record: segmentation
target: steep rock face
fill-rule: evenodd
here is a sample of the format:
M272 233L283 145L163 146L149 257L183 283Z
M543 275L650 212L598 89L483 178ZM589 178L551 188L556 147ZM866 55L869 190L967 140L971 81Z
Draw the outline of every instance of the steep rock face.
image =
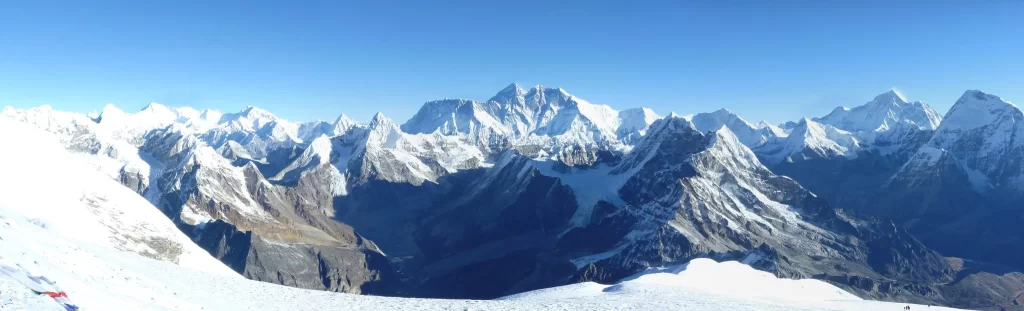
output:
M865 296L957 304L964 299L988 290L983 285L952 282L957 271L947 260L892 224L858 221L841 214L788 178L776 176L759 164L751 152L725 131L720 131L705 139L707 150L684 148L688 144L678 142L684 135L672 135L671 143L659 144L661 151L642 158L638 152L622 161L628 163L640 158L649 159L620 192L630 211L644 211L635 215L636 222L646 224L649 238L627 239L621 250L583 258L593 262L578 277L591 279L617 276L625 268L639 264L637 258L649 258L648 264L656 265L696 254L743 259L749 263L785 276L812 276L828 280ZM994 282L1010 282L1017 277L1012 274L997 275L975 270L957 277L976 277ZM975 308L1010 302L1011 294L982 305L963 305ZM696 151L684 165L672 158ZM628 194L647 192L654 203ZM647 182L627 190L630 185L642 180ZM667 188L652 185L651 181L658 181ZM651 140L659 134L652 127ZM626 237L637 237L637 231L632 231ZM634 151L646 150L641 143Z
M272 184L261 173L254 163L250 162L241 167L235 167L204 142L180 128L171 127L151 134L142 150L151 154L163 167L156 184L159 189L158 205L205 249L243 275L252 279L299 287L356 293L389 293L396 290L397 278L390 266L373 243L362 238L350 227L333 219L333 201L340 178L336 169L327 163L315 163L325 148L319 145L331 143L325 137L302 153L314 155L306 158L310 167L288 178L293 187Z
M909 102L896 91L889 91L875 97L872 101L854 108L838 107L826 116L791 124L786 142L791 143L773 147L769 145L755 150L775 173L793 178L810 190L833 204L855 212L878 216L873 210L876 205L872 199L885 190L881 186L923 145L930 139L941 118L931 107L920 102ZM782 159L780 154L796 154ZM808 135L814 133L823 133L823 135ZM775 150L788 150L780 153Z
M996 96L978 91L967 91L950 110L945 119L927 145L939 149L945 150L963 166L970 175L972 184L979 192L1002 194L1009 201L1017 201L1024 197L1024 141L1024 115L1018 107Z
M726 128L706 137L684 131L667 135L665 141L652 148L640 166L631 166L640 169L619 192L636 222L646 225L646 238L638 238L625 245L622 253L595 263L597 270L603 265L620 268L640 254L652 259L669 262L698 255L734 256L756 250L778 256L769 260L771 269L782 275L805 276L834 270L833 266L840 262L848 269L845 273L871 278L889 274L886 267L899 263L884 257L877 258L874 265L867 263L873 256L861 243L879 241L897 242L894 236L866 236L861 233L869 225L850 222L790 179L774 175ZM920 270L917 281L942 279L946 277L941 258L917 244L909 243L916 253L902 254L924 262L931 262L933 268ZM677 241L672 249L665 248L667 238ZM824 248L804 249L799 245L824 245Z
M512 150L502 154L492 167L449 175L430 190L409 188L382 182L363 184L346 197L338 216L350 223L376 223L385 219L384 227L401 228L401 234L418 237L413 245L384 230L362 232L379 243L384 252L399 257L400 273L408 277L415 296L488 298L515 292L581 280L612 282L648 267L682 262L697 257L747 259L749 263L785 276L824 278L874 297L913 297L921 301L945 301L936 284L952 279L952 271L945 259L895 228L878 234L879 224L853 222L839 214L790 179L772 174L727 128L705 136L683 119L671 117L655 123L633 151L617 162L557 169L557 162L527 158ZM402 201L377 191L402 191L420 199ZM465 185L446 189L444 185Z
M890 192L875 203L880 207L878 214L889 216L906 225L909 230L933 247L949 254L1023 268L1024 252L1016 251L1014 246L1024 242L1024 231L1018 223L1024 213L1018 201L1024 196L1021 185L1024 168L1021 163L1024 156L1024 128L1021 124L1024 115L1016 106L995 96L978 91L967 91L950 110L933 136L885 185Z
M183 230L195 232L194 240L199 245L233 269L250 279L302 288L325 290L358 294L394 294L399 286L398 279L384 256L376 252L364 251L354 251L349 249L309 244L287 244L266 240L247 231L240 231L235 227L225 222L217 220L199 227L183 225Z

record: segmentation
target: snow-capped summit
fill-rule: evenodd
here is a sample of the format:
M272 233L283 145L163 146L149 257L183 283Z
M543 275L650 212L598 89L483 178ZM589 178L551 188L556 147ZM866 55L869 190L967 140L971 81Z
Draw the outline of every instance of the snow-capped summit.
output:
M237 113L228 113L224 114L219 123L234 129L250 131L254 131L261 128L270 123L278 119L277 117L268 111L252 106L247 106L245 109Z
M351 129L360 126L357 122L351 119L346 114L341 114L332 124L324 121L319 121L306 122L299 124L298 131L298 136L301 141L308 143L321 136L325 135L329 137L332 137L346 134Z
M1014 124L1020 120L1021 110L1015 105L995 95L985 93L978 90L968 90L961 96L947 114L940 128L944 131L959 130L965 130L992 125L996 125L997 123Z
M387 117L381 112L376 112L368 124L368 128L372 130L375 129L391 129L397 127L397 125L391 119Z
M616 133L621 122L618 112L606 105L596 105L570 95L559 88L560 95L567 95L564 101L552 102L540 109L540 124L533 134L547 136L560 136L577 138L585 142L589 140L598 141L616 139Z
M721 109L716 111L708 113L700 113L695 115L690 118L696 128L703 132L711 132L716 131L724 126L737 136L742 143L750 148L757 148L774 139L780 135L769 127L758 127L747 122L737 115L726 109Z
M346 133L350 129L359 125L358 123L350 118L345 114L341 114L335 121L332 125L333 125L334 133L336 135L340 135Z
M325 163L329 163L331 154L333 150L333 144L330 138L324 134L312 140L302 154L275 176L269 179L274 180L288 180L296 177L304 171Z
M244 147L248 154L259 159L265 157L273 149L294 147L303 143L303 137L300 133L301 124L290 122L280 118L265 110L253 106L249 106L242 111L235 113L224 113L219 120L215 127L201 131L201 138L214 149L221 148L228 141L234 141ZM308 126L302 130L303 134L309 134L313 139L321 133L309 133L318 131L311 130Z
M1008 195L1024 197L1024 172L1024 168L1020 164L1024 156L1024 114L1019 108L997 96L974 90L967 90L949 111L931 139L919 153L934 153L940 151L956 160L968 176L975 189L983 193L993 190L1003 190ZM910 178L914 176L926 177L931 166L920 163L909 163L897 174L898 178ZM922 155L914 157L923 161L934 158Z
M101 135L130 142L136 146L141 145L143 136L153 130L166 127L176 123L184 124L197 129L213 125L200 119L203 114L191 108L170 108L158 103L150 103L137 113L127 113L112 104L106 105L95 121L99 124Z
M890 90L875 97L873 101L878 102L901 103L907 103L909 102L903 94L894 88L890 89Z
M871 101L863 105L854 108L838 107L829 114L823 117L813 119L819 123L828 124L850 132L881 132L905 125L921 130L934 130L942 120L941 116L929 106L918 101L910 102L895 90L891 90L877 96Z
M648 108L633 108L620 111L619 113L620 125L617 131L620 140L626 143L632 143L645 135L648 128L656 121L661 118L652 110Z
M337 163L344 169L360 169L348 172L357 178L358 182L364 182L373 179L385 180L390 182L420 185L426 182L435 182L438 177L452 173L462 169L481 167L484 157L480 149L467 143L458 136L446 136L439 133L421 134L407 134L390 119L378 112L364 129L352 135L347 135L338 143L338 148L344 149L341 156L348 163Z
M403 130L410 133L440 133L446 135L468 134L477 139L492 134L527 145L549 145L558 146L581 145L601 146L630 144L645 133L646 127L659 118L651 109L641 108L619 112L606 105L594 104L575 96L560 88L550 88L538 85L528 89L513 83L502 90L486 102L480 102L462 99L449 99L427 102L409 121L402 125Z
M787 137L777 138L770 143L764 145L756 151L769 163L776 163L784 161L792 161L839 157L851 157L856 155L856 151L860 148L860 143L852 133L838 129L830 125L819 123L807 118L802 118L790 132Z
M409 133L431 133L436 131L444 135L469 134L477 134L481 128L486 128L502 134L508 133L510 130L493 116L483 104L475 101L462 99L447 99L432 101L425 103L414 117L401 126L403 130Z
M516 83L512 83L506 87L493 96L488 102L497 102L502 103L509 102L518 98L522 98L526 95L526 90Z

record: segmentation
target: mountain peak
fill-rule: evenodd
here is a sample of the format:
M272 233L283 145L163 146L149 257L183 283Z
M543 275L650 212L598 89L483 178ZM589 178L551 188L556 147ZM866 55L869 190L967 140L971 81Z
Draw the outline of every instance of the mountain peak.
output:
M394 122L390 119L386 117L383 113L377 112L372 118L368 125L370 128L387 127L393 126Z
M940 127L942 129L960 129L977 128L993 124L1008 118L1012 120L1020 120L1022 113L1020 109L1013 104L1003 99L998 96L986 93L979 90L967 90L953 106L946 115Z
M721 108L711 113L713 114L718 115L728 115L735 116L735 114L729 110L725 108Z
M350 118L346 114L341 114L334 122L332 125L334 128L336 136L337 135L343 134L352 128L358 125L358 123Z
M838 107L827 115L813 120L822 124L827 124L846 131L855 132L885 132L897 127L910 126L919 130L935 130L941 121L941 116L930 107L920 102L909 102L897 89L891 89L886 92L876 96L873 100L863 105L852 108Z
M526 95L526 90L516 83L512 83L494 95L488 102L508 103L514 99Z
M333 124L335 125L344 124L356 124L357 122L352 119L345 114L343 113L337 118L336 119Z
M107 103L101 111L97 119L101 121L105 119L110 120L117 118L122 118L126 113L120 109L113 104Z
M665 130L667 129L674 130L687 129L696 131L696 129L691 121L685 119L673 113L672 115L666 117L654 122L651 127L651 131Z
M521 94L525 92L525 91L519 84L515 83L511 83L503 89L497 93L500 94Z
M975 105L980 104L989 104L997 106L1007 106L1005 105L1016 107L1016 106L1009 102L1004 100L998 96L984 92L980 90L966 90L956 103L956 105L965 104L971 104Z
M871 103L880 104L904 104L909 103L903 95L897 90L894 88L886 92L876 96Z
M526 91L524 95L528 96L532 96L538 94L543 94L546 96L557 94L567 99L573 96L564 89L560 87L546 87L542 85L538 84Z
M118 113L125 113L115 105L110 103L109 103L105 105L101 111L102 114L106 114L111 113L109 114ZM48 107L50 106L45 106Z

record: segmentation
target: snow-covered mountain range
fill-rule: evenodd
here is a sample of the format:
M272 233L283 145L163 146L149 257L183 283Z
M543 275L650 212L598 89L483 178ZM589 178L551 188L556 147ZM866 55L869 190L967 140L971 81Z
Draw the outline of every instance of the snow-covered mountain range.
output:
M93 116L59 111L46 107L3 110L0 120L9 126L44 130L52 139L49 149L30 147L31 153L65 154L79 163L74 169L132 199L94 198L87 189L25 182L15 189L71 193L65 201L86 202L109 233L89 241L114 240L113 247L172 262L201 248L202 260L216 259L247 278L308 289L435 298L492 298L576 282L614 283L649 268L681 264L700 257L739 261L781 277L821 279L861 297L980 308L1015 305L1021 284L1022 252L1006 251L1024 236L1009 216L1024 215L1013 203L1024 197L1021 161L1024 145L1020 109L995 96L969 90L943 118L928 106L889 91L856 108L837 108L827 115L783 124L751 123L725 109L683 117L673 114L663 117L644 107L621 110L589 102L562 89L511 85L487 100L447 99L427 102L410 120L400 125L379 113L363 125L343 115L323 121L290 122L253 106L236 113L150 105L134 114L109 105ZM148 206L171 227L146 225L142 232L100 207L107 203ZM983 241L967 247L948 241L951 228ZM4 158L34 178L59 174L34 173L27 159ZM6 146L29 147L8 129ZM996 219L1009 227L993 230L979 227ZM983 240L1001 234L1009 243ZM168 252L165 239L179 243Z

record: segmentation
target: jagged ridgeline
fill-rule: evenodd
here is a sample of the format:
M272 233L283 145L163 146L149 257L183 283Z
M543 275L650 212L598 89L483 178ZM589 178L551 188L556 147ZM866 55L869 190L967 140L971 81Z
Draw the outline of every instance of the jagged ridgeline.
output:
M750 123L725 109L688 116L660 116L648 108L620 110L586 101L559 88L525 88L512 84L487 100L448 99L427 102L410 120L401 125L378 113L366 124L341 115L332 122L290 122L253 106L237 113L150 105L138 113L125 113L111 105L90 116L41 108L25 110L5 109L2 117L29 123L59 135L65 148L87 157L94 167L149 200L198 245L247 278L305 288L367 294L451 298L493 298L534 289L584 281L612 283L650 267L683 263L698 257L736 260L783 277L824 279L864 297L976 308L1013 306L1024 284L1020 273L1024 261L1021 198L1024 131L1020 109L995 96L968 90L944 118L924 103L908 101L893 90L855 108L837 108L826 116L782 124Z

